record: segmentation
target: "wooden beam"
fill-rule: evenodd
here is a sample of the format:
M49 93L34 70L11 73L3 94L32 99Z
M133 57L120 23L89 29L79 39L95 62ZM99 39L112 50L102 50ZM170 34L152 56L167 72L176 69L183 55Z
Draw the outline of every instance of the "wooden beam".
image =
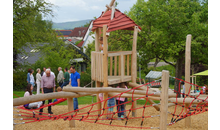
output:
M137 54L136 50L137 46L137 40L138 26L135 26L134 29L133 39L132 52L132 60L131 64L132 62L131 68L131 72L132 82L135 83L136 83L137 73Z
M162 73L162 77L161 92L162 90L160 105L161 103L160 108L160 130L167 130L167 120L168 112L167 114L168 110L168 96L169 80L169 71L163 70Z
M102 106L101 107L101 103L99 97L99 93L96 94L97 99L96 97L98 103L99 101L100 103L97 104L97 110L101 110ZM96 88L100 88L101 86L101 82L96 81ZM98 114L101 114L101 111L98 111ZM77 88L79 88L78 86ZM73 87L72 86L72 88L73 88ZM75 88L76 88L76 87L75 86Z
M186 82L190 82L190 73L191 57L191 36L192 38L191 34L188 34L186 40L185 56L185 80ZM189 128L190 126L191 128L191 118L190 116L186 118L185 121L185 127ZM186 83L185 84L185 94L191 93L190 92L190 84ZM189 106L189 104L186 104L186 107L185 109L186 111Z
M148 100L149 99L160 101L160 97L158 97L148 96ZM124 93L120 96L122 97L126 97L131 98L132 96L132 94ZM117 95L121 93L110 92L109 94L108 92L110 98L111 97L112 97ZM145 95L134 94L133 97L136 98L140 98L144 96ZM143 97L143 99L144 99L144 98Z
M112 76L112 72L113 64L113 57L110 57L110 76Z
M107 29L107 25L103 25L103 71L104 81L103 85L104 87L108 87L108 58L107 60L108 56L108 48L107 48L108 46L106 33ZM105 101L108 97L108 93L104 93L103 97ZM107 103L105 103L103 107L104 108L107 108ZM107 114L107 109L105 109L105 112L103 113Z
M121 82L124 82L125 71L123 70L125 70L124 67L124 57L121 53L121 57L120 55L121 59L121 62L120 60L121 64Z
M112 8L111 17L111 21L114 17L115 9L115 3L114 1Z
M129 59L130 59L128 54L127 57L127 76L129 76Z
M169 102L176 102L181 104L185 103L186 104L191 104L189 103L196 104L203 104L208 102L208 98L206 101L205 99L207 98L198 98L201 99L205 100L203 103L202 100L200 100L192 98L184 98L186 99L182 98L176 98L178 99L174 98L169 98ZM189 107L185 105L185 109L187 107Z
M112 0L109 5L110 7L113 6L113 5L115 1L116 0ZM103 16L108 10L108 8L107 8L102 15Z
M92 93L81 93L65 92L53 92L55 93L50 93L44 94L34 95L26 97L14 98L13 101L13 106L17 106L26 104L34 102L42 101L50 99L61 98L74 98L90 95L92 95Z
M99 42L99 35L100 37L99 32L100 34L99 29L98 27L95 31L95 50L96 52L100 52L99 47L100 43Z
M128 92L125 93L130 94L134 93L133 92L133 91L134 90L130 91L127 90L129 89L122 88L118 88L106 87L88 88L74 87L73 87L69 88L64 88L63 91L66 92L74 92L78 93L82 92L89 93L100 93L113 92L117 92L121 93L127 91L128 91ZM140 90L136 90L135 89L134 94L145 95L146 95L146 91ZM148 95L154 94L152 97L158 97L161 95L159 94L155 94L153 93L155 92L150 92L149 90ZM99 82L97 82L97 86L100 86Z
M71 111L74 111L73 105L73 98L67 98L68 109L69 113ZM75 127L75 120L70 120L69 123L69 127ZM74 112L69 114L74 115Z
M114 76L117 76L117 56L114 56Z
M106 8L109 10L110 10L113 8L111 7L110 6L106 4Z
M132 83L136 83L137 73L137 54L136 50L137 46L137 38L138 30L138 26L135 26L134 28L133 39L132 52L132 56L131 60L132 58L131 67L131 77ZM132 110L132 113L133 117L136 117L136 110ZM134 103L133 101L133 109L135 109L137 105L137 104L136 100Z

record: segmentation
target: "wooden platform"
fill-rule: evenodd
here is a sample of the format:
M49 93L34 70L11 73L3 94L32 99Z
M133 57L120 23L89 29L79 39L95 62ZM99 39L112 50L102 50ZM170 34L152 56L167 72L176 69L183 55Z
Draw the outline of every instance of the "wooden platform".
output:
M111 85L119 83L131 81L131 76L123 76L123 78L120 76L108 76L108 84Z

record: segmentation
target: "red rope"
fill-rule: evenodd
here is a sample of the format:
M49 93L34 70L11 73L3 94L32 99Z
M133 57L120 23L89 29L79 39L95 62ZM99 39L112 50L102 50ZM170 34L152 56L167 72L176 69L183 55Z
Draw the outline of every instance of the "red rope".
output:
M146 93L147 94L142 97L138 98L134 98L134 91L138 88L146 85L151 83L147 83L134 88L133 88L109 98L106 99L102 101L94 103L73 111L68 112L58 115L48 115L47 113L43 113L43 115L35 115L32 119L29 117L33 117L33 113L27 112L20 112L28 115L24 115L22 114L21 116L29 118L30 119L23 119L26 120L32 120L24 123L29 123L46 120L56 120L60 119L69 120L76 120L83 121L91 123L95 123L105 125L109 125L118 127L133 128L146 129L157 128L159 127L147 127L143 126L144 120L146 118L157 117L155 116L144 115L147 107L151 107L154 105L147 105L148 99L149 101L149 96L155 95L154 94L148 94L149 88L148 86L146 92ZM197 96L195 98L193 96L189 95L190 91L187 93L183 100L183 104L182 105L177 103L178 94L183 94L180 90L180 83L182 82L179 82L179 91L177 92L176 99L175 105L174 112L169 114L172 114L172 119L169 125L171 125L189 116L195 115L208 111L208 108L204 108L208 106L208 100L207 102L208 97L205 99L199 99L200 94ZM119 97L119 99L121 98L122 94L129 92L130 91L132 91L132 95L131 100L120 104L119 100L117 105L117 104L113 106L109 107L105 107L102 109L92 110L94 109L94 105L98 104L102 102L105 105L109 99ZM128 104L126 103L131 103L131 105L130 109L126 109L123 111L119 111L119 109L115 112L108 113L104 113L104 109L105 110L109 108L113 108L118 106L121 105ZM114 122L117 123L117 118L113 118L113 116L120 112L128 112L124 119L126 121L124 126L120 125L114 124ZM141 119L141 121L140 126L128 126L127 124L129 120L130 119ZM129 117L130 114L132 110L137 110L139 109L143 109L141 115L141 117ZM133 108L134 104L134 102L138 100L143 98L146 99L145 103L142 107ZM185 101L186 97L190 97L194 98L190 103L189 107L184 111L185 105ZM36 110L52 105L58 104L59 103L63 101L59 101L54 103L43 106L40 108L34 110ZM113 114L112 115L110 119L102 119L101 117L109 114ZM199 104L197 104L196 108L193 108L192 105L195 100L199 100ZM80 111L84 109L89 108L90 109L86 112L79 113L78 110ZM109 124L107 123L99 122L99 120L109 120ZM177 107L182 107L182 108L179 113L177 111ZM103 111L102 112L101 114L92 114L99 111ZM182 80L177 78L174 79L188 83L188 82ZM74 115L70 115L66 116L65 115L69 114L75 112ZM32 110L27 110L30 111L34 111ZM22 110L26 110L28 109L24 109ZM36 113L40 113L38 112L36 111ZM22 107L19 108L22 109Z

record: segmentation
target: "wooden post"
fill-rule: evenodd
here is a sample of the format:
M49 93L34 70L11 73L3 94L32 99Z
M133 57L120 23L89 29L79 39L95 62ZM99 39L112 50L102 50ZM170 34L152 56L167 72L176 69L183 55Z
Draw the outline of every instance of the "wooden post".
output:
M169 80L169 71L163 70L162 73L162 77L161 92L161 99L160 104L161 102L160 111L160 130L167 130L167 118L168 112L167 114L168 110L168 96Z
M131 67L131 77L132 83L136 83L137 73L137 55L136 50L137 46L136 48L137 44L137 38L138 30L138 26L136 26L134 27L133 42L132 49L132 53L131 60L132 58ZM132 116L135 117L136 117L136 110L132 110ZM136 101L132 102L134 103L133 105L133 109L136 108L137 104L137 103Z
M68 111L73 111L74 110L73 105L73 98L67 98L68 107ZM75 127L75 120L70 120L69 123L69 127ZM70 113L73 115L75 113Z
M101 86L101 82L96 81L96 88L102 87ZM97 110L101 110L101 103L98 103L97 106ZM99 96L99 92L96 96L97 100L97 102L100 102ZM98 111L98 114L101 114L101 111Z
M135 83L136 83L137 73L137 55L136 50L137 46L136 48L137 44L137 40L138 26L135 26L134 29L133 40L132 51L132 55L131 70L131 74L132 82Z
M185 80L186 82L190 82L190 73L191 57L191 34L188 34L186 39L186 43L185 56ZM189 127L187 128L191 127L191 117L189 116L190 117L186 117L185 122L185 127ZM185 86L185 94L188 94L190 91L190 84L186 83ZM188 109L189 105L190 104L186 104L185 109L186 110Z
M122 53L120 56L121 58L121 62L120 60L121 66L121 82L125 81L124 80L125 71L123 70L125 70L124 67L124 57Z
M107 41L107 38L106 33L107 29L107 25L103 25L103 67L104 81L103 85L104 87L108 87L108 62L107 58L108 58ZM108 97L108 93L104 93L104 96L103 97L105 101ZM107 102L105 105L103 101L103 106L104 104L103 108L108 108L107 107ZM103 113L107 114L107 109L105 109L105 112Z
M117 56L115 56L114 59L115 63L114 61L114 76L117 76Z
M100 34L99 29L98 27L95 31L95 51L97 52L101 51L99 49L100 42L99 44L99 32Z

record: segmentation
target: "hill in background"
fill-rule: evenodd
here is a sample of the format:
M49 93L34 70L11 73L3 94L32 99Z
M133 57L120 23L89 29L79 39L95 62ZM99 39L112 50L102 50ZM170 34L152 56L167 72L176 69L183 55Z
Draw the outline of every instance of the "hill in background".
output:
M53 29L60 30L71 30L75 28L76 27L81 27L85 25L86 24L91 23L89 22L93 19L89 19L87 20L75 21L69 22L55 23L53 23Z

